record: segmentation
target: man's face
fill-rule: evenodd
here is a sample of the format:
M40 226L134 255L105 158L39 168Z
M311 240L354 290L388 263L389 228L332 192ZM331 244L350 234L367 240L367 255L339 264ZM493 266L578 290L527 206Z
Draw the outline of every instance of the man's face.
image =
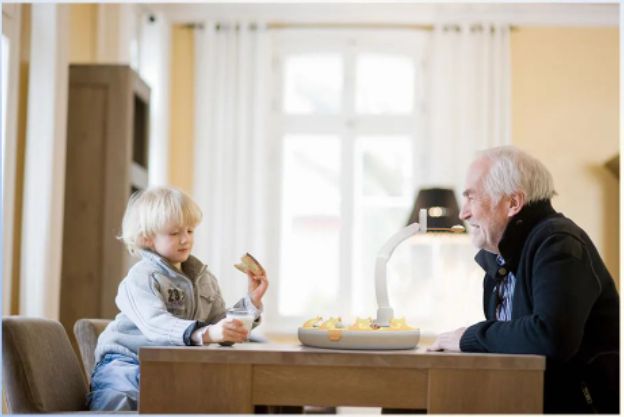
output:
M464 197L464 202L460 214L460 218L468 223L473 244L480 249L486 250L492 253L499 254L498 245L509 220L509 210L508 197L502 196L499 201L495 201L484 191L484 178L488 171L490 166L490 162L482 159L478 159L469 167L466 183L466 187L463 193Z

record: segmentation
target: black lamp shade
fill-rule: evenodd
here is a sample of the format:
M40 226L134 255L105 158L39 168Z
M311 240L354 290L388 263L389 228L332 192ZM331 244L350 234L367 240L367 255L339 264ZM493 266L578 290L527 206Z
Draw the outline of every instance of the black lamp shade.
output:
M421 189L418 193L408 223L408 225L419 221L419 213L422 208L427 209L427 228L449 228L455 225L463 225L463 223L459 218L459 207L454 193L452 189L442 188L429 188L427 189Z

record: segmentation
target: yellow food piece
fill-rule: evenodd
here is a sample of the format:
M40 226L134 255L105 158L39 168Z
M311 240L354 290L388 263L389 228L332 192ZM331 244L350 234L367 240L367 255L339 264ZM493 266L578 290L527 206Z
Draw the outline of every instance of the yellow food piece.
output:
M362 318L356 317L355 322L346 328L342 322L341 317L331 317L323 322L322 316L317 316L308 320L303 324L302 328L314 328L326 330L331 330L370 331L390 331L411 330L415 330L415 328L407 324L404 317L391 319L389 327L380 327L370 318Z
M396 318L391 320L389 328L386 329L390 330L413 330L414 328L408 325L404 317L400 318Z
M302 327L305 328L310 328L319 327L318 323L322 320L322 317L321 316L317 316L313 318L308 320L304 323Z
M332 330L339 329L343 329L345 325L343 325L340 317L335 317L337 318L330 317L329 319L324 322L320 325L320 329Z
M358 331L367 330L373 330L372 326L372 319L370 318L366 318L362 319L358 317L356 317L356 321L353 325L349 326L349 330L354 330Z
M408 330L414 330L415 328L408 325L406 322L405 318L396 318L391 320L390 326L386 327L378 327L375 323L371 318L363 319L357 317L355 323L348 327L349 330L360 331L371 331L380 330L385 331Z

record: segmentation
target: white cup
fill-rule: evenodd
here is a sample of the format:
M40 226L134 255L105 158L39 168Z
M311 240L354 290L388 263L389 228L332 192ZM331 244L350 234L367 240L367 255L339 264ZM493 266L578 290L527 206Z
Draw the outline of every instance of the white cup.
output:
M248 333L251 331L253 323L255 319L254 314L242 308L229 308L226 313L226 318L231 320L234 319L240 320L243 324Z

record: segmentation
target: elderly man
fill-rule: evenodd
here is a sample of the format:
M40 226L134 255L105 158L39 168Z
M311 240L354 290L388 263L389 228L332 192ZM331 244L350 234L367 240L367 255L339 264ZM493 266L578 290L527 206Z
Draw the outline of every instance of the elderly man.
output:
M468 224L474 245L480 249L474 260L485 270L483 304L486 320L451 332L441 334L429 349L438 350L546 355L547 360L544 389L544 411L548 413L599 412L619 413L619 298L612 278L587 234L573 222L554 210L550 200L555 194L551 175L541 162L514 147L500 147L483 151L469 168L464 194L465 200L460 216Z

